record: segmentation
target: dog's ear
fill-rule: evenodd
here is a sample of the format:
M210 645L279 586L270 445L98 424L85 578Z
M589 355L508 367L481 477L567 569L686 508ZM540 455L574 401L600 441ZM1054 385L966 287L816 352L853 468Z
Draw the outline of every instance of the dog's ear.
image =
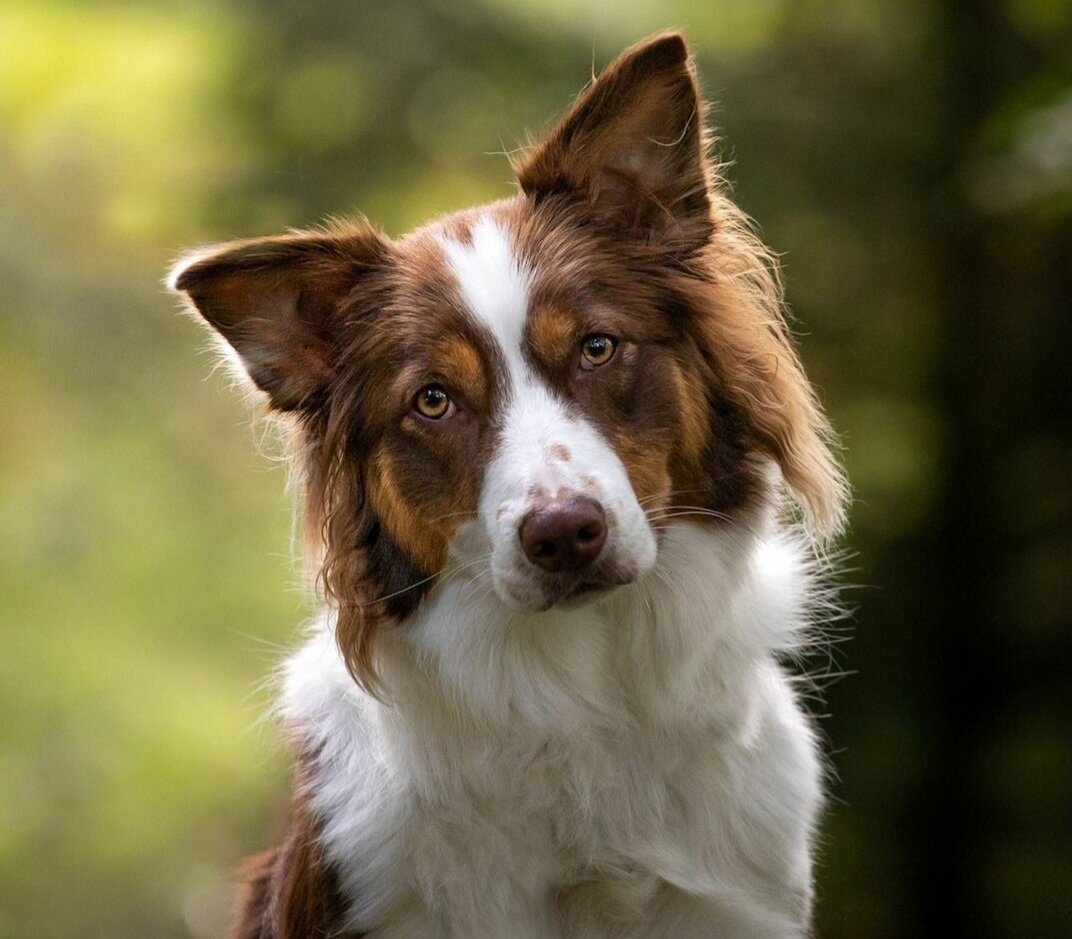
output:
M652 38L624 52L583 90L568 114L541 144L517 158L514 167L523 192L537 199L552 193L571 192L586 198L600 219L643 240L687 252L704 245L710 230L709 173L706 162L702 108L684 37L671 33Z
M354 224L323 231L299 232L282 236L223 244L200 252L176 264L168 281L172 290L186 295L195 310L231 346L252 382L268 394L271 405L281 411L301 410L316 402L335 374L345 330L340 315L351 295L370 274L386 265L390 248L386 238L366 224Z

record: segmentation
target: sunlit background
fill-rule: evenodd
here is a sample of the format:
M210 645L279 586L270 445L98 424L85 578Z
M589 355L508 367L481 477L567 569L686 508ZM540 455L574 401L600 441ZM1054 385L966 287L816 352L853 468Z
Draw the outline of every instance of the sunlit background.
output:
M838 648L823 703L815 704L839 776L821 841L819 935L832 939L940 936L1066 936L1072 934L1072 602L1069 585L1072 556L1072 6L1065 0L648 0L485 0L481 2L214 0L97 3L6 0L0 7L0 933L12 939L208 939L226 933L233 865L277 836L288 794L288 757L259 716L271 694L260 684L309 611L291 555L292 512L281 467L207 353L203 335L159 287L167 263L183 246L314 223L326 215L362 210L395 235L431 216L510 192L506 151L560 112L596 68L633 40L671 24L688 30L740 201L782 256L805 359L843 436L856 495L851 539L853 638Z

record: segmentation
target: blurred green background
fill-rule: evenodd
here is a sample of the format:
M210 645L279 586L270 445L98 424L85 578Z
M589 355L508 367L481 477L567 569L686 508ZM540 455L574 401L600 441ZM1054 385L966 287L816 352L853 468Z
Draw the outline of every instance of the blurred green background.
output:
M204 0L99 3L3 0L0 16L0 937L218 937L227 929L232 865L276 834L287 801L288 757L259 717L270 695L261 683L309 611L291 555L291 511L282 468L214 367L202 334L159 287L167 263L183 246L314 223L327 214L363 210L396 235L434 214L510 192L505 150L562 111L596 66L642 35L675 24L690 35L739 200L781 254L809 368L843 437L857 495L851 539L853 635L820 670L845 672L817 707L839 776L823 835L818 920L821 937L1072 936L1072 597L1068 586L1072 551L1072 6L1065 0L657 0L633 6L601 0L484 0L475 3Z

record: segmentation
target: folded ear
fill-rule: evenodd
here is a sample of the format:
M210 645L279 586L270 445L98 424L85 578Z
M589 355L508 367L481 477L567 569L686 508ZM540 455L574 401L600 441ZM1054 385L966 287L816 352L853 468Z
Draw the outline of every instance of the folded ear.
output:
M273 408L284 411L301 409L313 403L334 377L340 356L343 331L340 313L359 284L387 262L388 241L368 225L354 224L321 231L294 233L282 236L223 244L200 252L177 263L169 278L169 288L185 295L202 318L232 347L252 381L268 395Z
M535 197L566 191L581 195L593 206L599 218L643 240L689 251L703 244L711 228L702 110L685 40L680 34L668 33L646 41L624 52L582 92L569 112L543 143L516 159L514 168L523 191Z

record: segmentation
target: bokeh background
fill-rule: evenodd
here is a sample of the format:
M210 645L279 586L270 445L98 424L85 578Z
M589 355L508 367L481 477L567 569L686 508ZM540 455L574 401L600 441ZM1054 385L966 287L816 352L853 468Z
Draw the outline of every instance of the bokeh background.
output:
M510 192L506 151L560 112L596 67L642 35L673 24L688 29L739 200L782 256L805 358L843 437L857 496L850 539L852 639L838 646L817 709L840 777L823 834L818 931L825 938L1072 936L1072 533L1072 6L1065 0L503 0L472 2L253 0L3 1L0 20L0 937L218 938L228 926L231 868L277 833L288 793L288 757L259 716L270 695L260 683L310 610L291 551L292 511L281 466L240 400L215 373L203 336L159 286L167 262L183 246L314 223L330 213L364 211L396 235L430 216Z

